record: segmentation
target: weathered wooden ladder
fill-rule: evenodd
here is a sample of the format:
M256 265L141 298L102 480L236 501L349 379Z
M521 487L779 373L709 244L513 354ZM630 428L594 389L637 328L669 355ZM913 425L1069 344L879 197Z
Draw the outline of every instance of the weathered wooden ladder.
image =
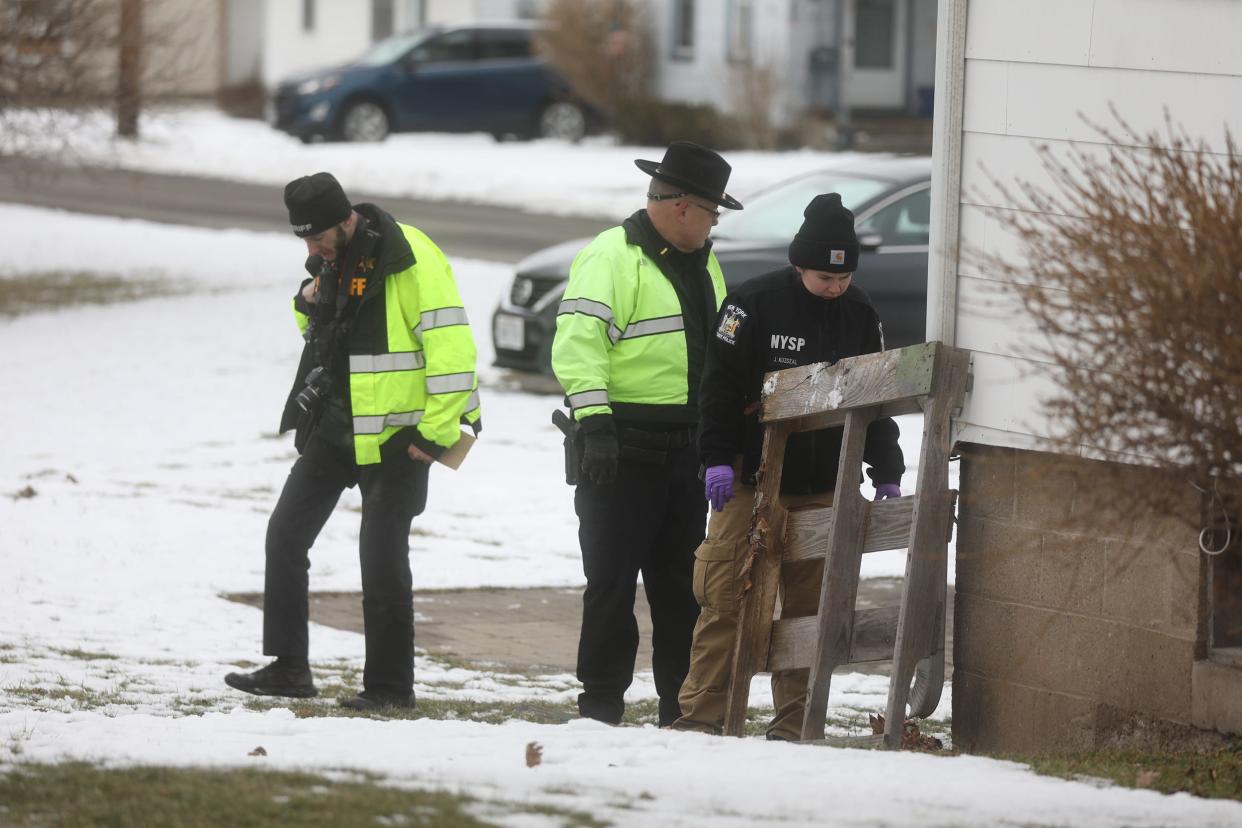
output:
M810 668L802 736L803 741L823 740L831 675L836 667L850 663L893 660L882 745L892 748L901 746L908 700L914 716L926 717L937 707L943 685L948 540L955 493L947 488L951 417L962 405L969 377L969 353L934 342L891 351L768 373L763 387L761 420L766 426L751 531L725 725L726 735L743 735L751 680L755 673ZM922 411L925 417L916 494L872 503L861 497L858 484L867 427L875 418ZM778 502L785 446L790 433L845 425L832 508L789 512ZM866 610L855 609L862 553L908 548L906 575L900 606ZM817 559L825 559L818 616L774 620L782 561ZM920 661L925 661L913 696L909 688Z

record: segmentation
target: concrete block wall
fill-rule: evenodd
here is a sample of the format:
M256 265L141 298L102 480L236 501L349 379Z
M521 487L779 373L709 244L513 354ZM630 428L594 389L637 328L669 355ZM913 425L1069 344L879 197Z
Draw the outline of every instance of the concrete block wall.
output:
M1205 657L1208 613L1207 568L1198 551L1195 531L1168 516L1126 508L1127 493L1150 483L1152 471L1032 451L967 444L958 447L962 459L954 636L953 737L960 750L985 753L1069 751L1125 741L1126 730L1139 720L1189 727L1204 720L1194 710L1233 690L1194 685L1195 665ZM1102 488L1114 501L1115 513L1097 497ZM1192 491L1182 508L1196 509Z

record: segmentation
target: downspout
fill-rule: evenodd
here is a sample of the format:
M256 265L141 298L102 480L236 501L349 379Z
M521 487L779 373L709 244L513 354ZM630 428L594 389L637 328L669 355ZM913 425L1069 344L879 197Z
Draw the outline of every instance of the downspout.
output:
M938 7L933 129L930 245L927 288L927 340L955 345L960 220L962 143L964 118L964 80L968 0L939 0Z
M837 69L834 80L834 111L833 116L836 133L835 150L845 150L853 147L853 139L849 98L848 77L853 61L852 38L847 38L845 30L847 21L846 3L853 0L837 0L834 9L834 37L837 53Z
M904 112L905 116L915 116L917 108L917 101L914 93L915 87L914 78L915 44L914 32L917 0L906 0L904 19L904 50L905 54L903 78L903 98Z

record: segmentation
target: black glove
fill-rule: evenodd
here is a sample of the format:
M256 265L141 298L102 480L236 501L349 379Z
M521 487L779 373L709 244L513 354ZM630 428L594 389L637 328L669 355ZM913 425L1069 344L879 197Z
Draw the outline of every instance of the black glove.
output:
M583 444L581 463L581 478L599 484L608 484L613 482L616 476L619 448L614 420L611 415L604 414L588 417L579 422L579 432L582 436Z

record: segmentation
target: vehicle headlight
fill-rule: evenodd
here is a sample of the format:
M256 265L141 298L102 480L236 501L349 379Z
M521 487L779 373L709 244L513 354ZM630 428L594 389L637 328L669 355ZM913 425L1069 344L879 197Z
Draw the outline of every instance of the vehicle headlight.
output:
M303 82L297 86L296 90L299 95L310 95L329 90L339 84L340 78L337 74L320 78L314 78Z
M331 105L329 101L321 101L313 106L308 113L310 120L318 122L324 121L327 118Z
M510 296L511 303L518 306L525 306L530 300L533 295L534 287L532 280L528 278L516 278L513 283Z

